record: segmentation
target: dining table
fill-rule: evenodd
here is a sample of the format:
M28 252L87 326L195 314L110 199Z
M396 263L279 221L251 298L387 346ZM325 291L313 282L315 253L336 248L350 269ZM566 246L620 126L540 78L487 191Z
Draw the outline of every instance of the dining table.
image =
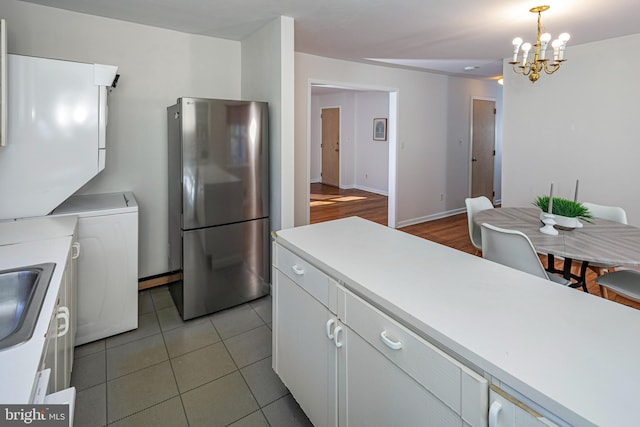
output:
M576 288L580 287L587 293L586 280L586 273L590 263L595 263L613 266L640 266L640 228L630 225L599 218L593 218L589 220L580 220L582 227L569 229L556 227L559 234L555 235L543 234L539 229L544 225L540 218L541 209L524 207L502 207L480 211L474 215L474 223L480 227L484 222L498 227L520 231L527 236L539 254L547 255L548 261L547 271L554 273L562 273L564 278L571 281L571 287ZM564 260L562 269L557 269L555 265L555 257L560 257ZM574 260L580 264L580 274L573 274L572 269Z

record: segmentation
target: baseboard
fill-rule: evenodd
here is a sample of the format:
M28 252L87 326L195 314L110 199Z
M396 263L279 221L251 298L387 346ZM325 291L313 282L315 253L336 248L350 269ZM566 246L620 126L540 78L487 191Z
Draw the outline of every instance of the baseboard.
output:
M388 196L388 192L383 191L378 189L366 187L367 186L354 185L356 186L350 187L356 189L373 193L385 196Z
M425 222L444 218L466 212L466 208L461 208L453 210L438 213L421 217L408 220L400 221L397 226L397 228L400 228L421 223Z
M138 290L142 290L164 285L178 281L182 279L182 275L181 271L176 273L168 273L140 279L138 283Z

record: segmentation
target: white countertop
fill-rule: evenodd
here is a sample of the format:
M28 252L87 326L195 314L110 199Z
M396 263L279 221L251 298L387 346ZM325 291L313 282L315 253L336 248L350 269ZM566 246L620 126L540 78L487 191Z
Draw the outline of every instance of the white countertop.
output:
M637 399L640 391L640 311L544 280L421 238L355 217L276 232L276 240L284 246L295 250L349 288L432 341L437 342L539 404L571 424L613 426L638 424Z
M51 262L56 264L40 313L32 338L25 343L0 351L0 404L21 404L30 403L35 379L46 340L45 336L52 316L66 261L72 242L72 238L77 222L77 217L63 217L57 218L46 217L42 218L0 222L0 270Z

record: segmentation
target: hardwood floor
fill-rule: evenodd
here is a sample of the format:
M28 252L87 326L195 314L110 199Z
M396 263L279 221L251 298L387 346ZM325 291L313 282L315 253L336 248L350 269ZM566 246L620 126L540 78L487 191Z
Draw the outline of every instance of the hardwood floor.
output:
M310 217L311 224L355 215L384 225L388 225L387 212L388 197L355 189L345 190L321 184L311 184ZM420 237L469 253L474 254L475 250L469 238L466 212L449 217L404 227L398 230ZM594 281L596 277L590 270L587 275L587 287L590 293L599 297L600 295L599 288ZM609 299L628 306L640 309L640 304L626 299L609 291ZM544 264L547 257L542 257ZM559 262L556 267L562 268Z
M310 224L327 221L334 219L352 216L358 216L384 225L388 225L388 199L386 196L355 189L344 189L317 183L311 184L310 197Z

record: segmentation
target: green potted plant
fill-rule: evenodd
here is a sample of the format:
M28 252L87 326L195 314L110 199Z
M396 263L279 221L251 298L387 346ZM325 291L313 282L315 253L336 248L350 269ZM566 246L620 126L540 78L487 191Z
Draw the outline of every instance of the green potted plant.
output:
M578 228L582 226L579 220L581 220L591 223L593 217L589 210L579 202L567 199L557 197L553 197L552 212L553 215L558 227L567 229ZM538 196L533 204L537 207L541 209L541 216L548 212L549 200L549 196Z

